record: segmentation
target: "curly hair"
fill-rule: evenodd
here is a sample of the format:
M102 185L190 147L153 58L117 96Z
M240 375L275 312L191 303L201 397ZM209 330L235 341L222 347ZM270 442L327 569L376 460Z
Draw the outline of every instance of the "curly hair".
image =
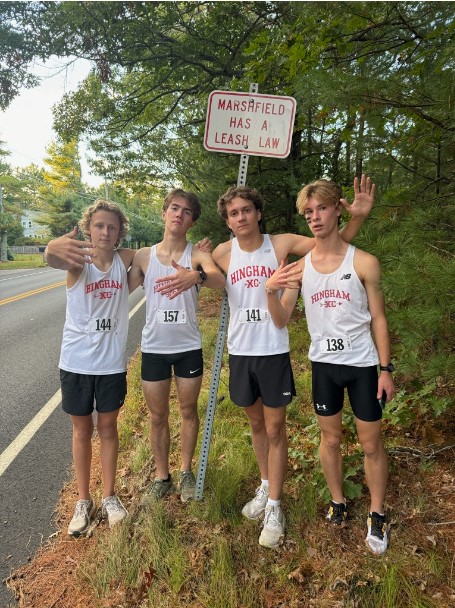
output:
M81 219L78 224L80 229L84 235L84 237L90 239L90 222L93 215L99 211L106 211L114 213L118 217L120 226L119 235L115 247L116 249L118 247L128 232L129 228L129 220L118 205L105 199L99 198L93 204L85 209Z
M263 212L264 206L264 202L261 196L257 190L246 186L232 186L218 199L217 206L217 210L220 216L225 220L227 220L227 206L235 197L239 197L245 200L247 200L253 203L257 211Z

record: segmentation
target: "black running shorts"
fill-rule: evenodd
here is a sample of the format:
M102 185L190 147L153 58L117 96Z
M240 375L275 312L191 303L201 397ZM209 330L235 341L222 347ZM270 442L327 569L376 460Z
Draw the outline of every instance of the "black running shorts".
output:
M80 416L90 415L93 411L95 406L98 413L108 413L116 411L123 405L127 392L126 372L114 374L100 375L90 375L73 373L60 369L60 373L62 397L62 407L65 412L71 415Z
M172 376L172 368L174 368L174 375L183 378L195 378L203 374L203 358L202 349L194 350L172 354L142 353L141 378L146 381L158 381L170 379Z
M264 405L270 407L282 407L288 405L296 394L295 386L289 353L275 355L253 356L229 355L229 365L230 371L229 384L230 398L236 404L243 407L252 406L260 396Z
M382 410L377 399L378 379L377 366L359 367L318 362L312 362L312 387L313 403L316 414L322 416L333 416L342 410L344 399L344 389L347 388L350 404L355 416L360 420L370 422L382 419Z

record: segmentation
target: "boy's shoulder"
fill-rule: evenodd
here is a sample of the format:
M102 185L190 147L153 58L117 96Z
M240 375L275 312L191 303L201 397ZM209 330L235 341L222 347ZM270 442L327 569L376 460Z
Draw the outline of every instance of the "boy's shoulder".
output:
M221 243L212 251L212 258L220 268L226 272L228 268L229 264L231 251L232 247L232 239Z

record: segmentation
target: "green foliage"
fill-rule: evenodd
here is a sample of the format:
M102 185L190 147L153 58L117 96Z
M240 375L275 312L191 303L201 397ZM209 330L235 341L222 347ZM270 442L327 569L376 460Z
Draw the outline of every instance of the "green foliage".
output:
M451 287L455 283L454 234L455 132L453 70L455 19L451 2L243 2L232 2L72 2L0 3L5 54L0 70L18 68L17 74L5 74L10 81L0 101L13 98L15 82L26 81L27 62L34 56L83 57L93 62L93 70L77 91L65 96L54 112L59 144L49 156L71 159L70 164L58 163L46 171L55 187L71 184L72 209L53 234L72 222L79 208L78 197L76 141L83 136L91 142L98 168L126 195L120 200L132 210L132 240L150 243L159 238L158 224L148 225L149 211L129 202L141 192L155 204L171 186L181 185L199 194L204 212L190 235L193 240L210 235L215 245L229 236L215 209L218 196L237 181L239 156L207 152L202 146L208 94L214 89L247 91L253 81L262 93L294 96L298 103L290 155L286 160L250 157L247 183L260 189L266 202L266 223L268 232L308 230L293 208L297 193L303 184L323 176L339 181L351 201L353 176L368 172L377 184L377 200L372 216L355 243L378 256L382 264L384 290L393 341L393 355L404 391L410 393L417 382L431 382L435 377L442 396L454 390L455 343L454 304ZM22 193L49 214L57 191L49 191L39 203L28 185ZM23 195L8 192L5 200L16 201Z
M48 226L52 237L58 237L71 231L73 227L77 225L82 213L82 209L86 206L86 201L80 197L68 195L54 195L48 199L46 206L47 210L40 218L37 218L37 222L42 224Z

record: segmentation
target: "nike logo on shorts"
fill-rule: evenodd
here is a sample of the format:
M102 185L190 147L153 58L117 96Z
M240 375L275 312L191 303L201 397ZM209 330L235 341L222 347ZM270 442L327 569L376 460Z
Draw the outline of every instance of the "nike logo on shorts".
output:
M189 370L189 373L192 374L196 373L196 372L200 371L201 368L199 368L195 370Z
M285 396L291 395L291 392L283 392L282 394Z

